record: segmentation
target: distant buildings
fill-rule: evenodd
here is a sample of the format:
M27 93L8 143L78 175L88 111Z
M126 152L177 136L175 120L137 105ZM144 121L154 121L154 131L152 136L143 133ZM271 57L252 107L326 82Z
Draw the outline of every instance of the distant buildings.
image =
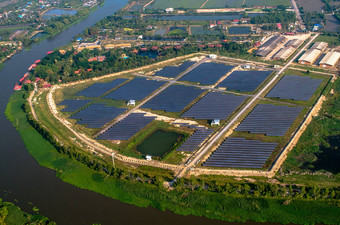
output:
M167 13L173 13L174 12L174 8L166 8L165 11Z

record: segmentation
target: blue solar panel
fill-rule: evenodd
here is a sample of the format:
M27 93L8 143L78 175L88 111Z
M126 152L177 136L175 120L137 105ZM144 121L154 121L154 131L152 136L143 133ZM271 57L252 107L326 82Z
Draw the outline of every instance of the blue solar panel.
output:
M197 119L207 119L211 120L216 119L220 119L220 120L228 118L231 114L246 98L245 96L228 95L216 92L210 92L184 113L181 117L191 117Z
M187 151L191 152L196 150L202 143L213 131L213 129L209 129L203 128L198 127L196 131L178 148L175 150L180 151Z
M61 110L63 112L73 112L78 110L83 107L90 102L92 101L90 100L83 100L72 99L68 100L65 100L58 104L59 105L63 105L68 106Z
M141 100L143 99L159 88L166 83L162 81L150 80L148 80L144 78L137 77L131 81L114 91L110 93L107 96L103 97L107 99L122 100Z
M104 133L100 135L97 139L110 140L128 140L154 120L156 117L149 116L145 116L145 113L132 113L124 119L119 122L110 128Z
M243 138L227 138L218 148L206 161L202 166L211 167L222 167L245 168L254 168L261 169L265 163L276 147L278 143L268 143L262 142L258 140L247 140Z
M189 104L201 94L205 91L204 90L196 88L190 86L174 85L173 85L168 88L152 99L142 106L142 108L150 108L154 110L161 110L171 112L179 112L181 111Z
M171 66L165 67L161 70L155 73L154 75L156 76L160 76L169 78L173 78L177 76L181 73L183 72L191 66L195 64L197 62L191 61L187 61L178 66Z
M116 79L111 82L107 83L96 83L83 90L76 94L78 96L83 96L91 98L98 97L102 96L104 94L114 88L115 88L121 84L128 80L129 79L122 78L118 78L120 79Z
M271 71L235 71L232 73L217 86L218 87L225 87L229 90L234 90L242 92L253 92L269 75L273 72Z
M96 103L91 105L83 110L70 117L72 119L78 119L77 124L89 125L86 127L91 128L100 128L111 121L116 117L125 111L126 111L126 109L109 106L106 106L106 104L100 103Z
M301 107L291 107L278 105L264 104L258 104L254 109L241 123L236 129L236 131L247 131L253 133L265 134L269 136L284 136L287 131L300 113L302 109Z
M180 80L193 82L202 84L203 85L212 85L216 83L220 78L226 74L231 70L232 70L233 66L223 64L219 63L215 63L209 62L211 63L203 63L180 79Z
M281 79L267 95L266 97L274 97L282 99L291 99L295 100L308 101L316 90L320 85L322 81L321 79L311 79L311 77L306 76L286 75Z

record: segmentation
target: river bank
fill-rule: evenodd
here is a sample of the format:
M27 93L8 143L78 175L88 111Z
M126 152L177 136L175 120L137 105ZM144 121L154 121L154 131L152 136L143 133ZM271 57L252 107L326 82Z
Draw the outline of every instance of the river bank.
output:
M282 198L249 198L230 196L225 194L209 192L204 190L191 192L180 190L168 191L161 186L157 187L149 184L143 184L139 182L129 182L122 179L117 179L100 172L92 170L83 164L70 159L66 156L59 154L50 143L45 140L26 120L26 116L21 107L25 101L22 97L24 92L16 92L11 98L6 110L6 115L19 132L30 154L38 161L40 165L55 170L57 176L64 181L80 188L88 189L112 198L141 207L153 207L162 210L169 210L182 215L189 215L204 216L213 219L242 222L249 221L306 224L320 223L327 224L339 223L340 219L336 217L340 212L339 201L311 200L301 200L297 199L289 200Z

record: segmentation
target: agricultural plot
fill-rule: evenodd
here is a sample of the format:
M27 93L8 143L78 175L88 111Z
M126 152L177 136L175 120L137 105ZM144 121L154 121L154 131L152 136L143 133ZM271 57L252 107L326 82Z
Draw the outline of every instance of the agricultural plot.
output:
M247 140L243 138L227 138L218 148L206 161L202 166L209 167L221 167L244 168L253 168L258 169L262 168L266 161L275 149L278 143L268 143L262 142L258 140Z
M218 119L222 120L227 118L231 115L233 111L235 111L246 98L245 96L228 95L216 92L210 92L184 113L181 117L191 117L195 119L207 119L209 120Z
M272 97L282 99L289 99L301 101L308 101L320 85L322 81L321 79L312 79L311 77L305 76L290 75L286 75L281 79L267 95L266 97Z
M181 111L194 100L200 95L204 92L204 90L196 88L190 86L174 85L173 85L168 88L152 99L142 106L142 108L149 108L155 110L160 110L168 112L179 112Z
M90 102L92 101L90 100L83 100L71 99L69 100L65 100L58 104L58 105L62 105L66 106L65 108L60 111L64 112L73 112L78 110L83 107Z
M229 27L228 30L228 34L231 35L243 35L250 34L251 32L251 28L247 26L243 26L239 27L233 26L235 27Z
M190 27L191 36L192 35L198 35L196 36L203 35L219 35L222 33L218 30L208 29L201 27Z
M206 1L204 0L180 0L182 1L174 0L157 0L149 6L150 8L157 9L163 9L163 10L167 8L174 8L179 9L177 8L189 9L193 9L200 8L200 6Z
M269 75L273 72L271 71L235 71L232 73L217 86L218 87L223 87L228 89L229 90L233 90L243 92L253 92Z
M202 84L203 85L212 85L216 83L222 76L226 74L233 69L233 66L217 63L210 62L208 63L204 63L199 66L187 74L182 78L180 80L184 81L188 81Z
M195 132L178 148L175 150L180 151L192 152L196 150L201 144L213 131L213 129L199 128L197 128Z
M147 78L141 78L137 77L131 81L104 97L105 99L124 100L141 100L143 99L159 88L166 83L162 81L150 80L145 79Z
M203 8L207 8L208 9L213 8L211 9L218 8L238 8L242 6L244 0L209 0L204 6Z
M285 134L292 125L295 120L303 108L299 107L291 107L278 105L266 104L258 104L253 110L241 123L236 129L236 131L244 131L256 134L264 134L268 136L284 136Z
M290 0L246 0L245 3L248 7L255 6L274 6L283 5L289 7L290 5Z
M106 124L125 111L127 109L109 106L105 106L107 105L103 103L96 103L91 105L83 110L70 117L70 119L78 119L77 124L87 125L88 128L100 128L104 126Z
M106 140L128 140L133 136L136 134L150 123L155 119L155 117L149 116L145 116L145 113L132 113L124 119L115 125L110 128L105 132L98 137L97 138L97 139Z
M123 83L129 79L120 78L118 79L116 79L111 82L107 83L96 83L83 90L76 94L78 96L84 96L88 98L96 98L101 96L112 89L115 88Z
M181 65L177 66L169 66L165 67L159 71L154 74L156 76L160 76L169 78L173 78L178 76L179 74L183 72L191 66L195 64L197 62L191 61L185 61L187 62L183 62Z

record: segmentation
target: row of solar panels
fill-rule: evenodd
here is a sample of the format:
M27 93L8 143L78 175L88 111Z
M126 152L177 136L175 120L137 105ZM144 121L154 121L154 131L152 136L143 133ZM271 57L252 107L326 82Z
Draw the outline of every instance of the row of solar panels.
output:
M207 160L203 164L203 166L208 167L222 167L245 168L255 168L259 169L262 168L269 157L275 149L278 143L267 143L257 140L248 140L244 138L227 138Z

